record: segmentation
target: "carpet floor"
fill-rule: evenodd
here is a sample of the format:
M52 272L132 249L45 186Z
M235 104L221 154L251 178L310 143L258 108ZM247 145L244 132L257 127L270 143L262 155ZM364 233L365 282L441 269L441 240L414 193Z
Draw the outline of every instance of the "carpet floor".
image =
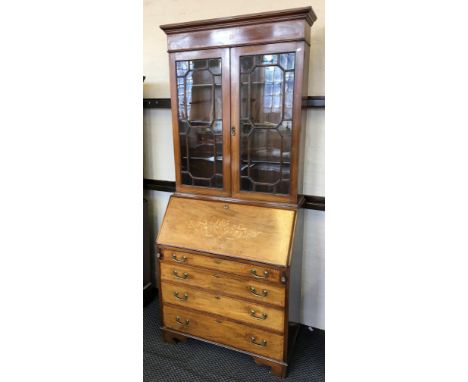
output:
M325 332L321 330L310 331L305 325L301 327L294 350L293 357L288 368L288 376L285 380L269 374L269 367L257 365L251 356L188 338L187 343L169 344L163 343L160 327L159 303L157 299L144 307L144 357L143 361L145 382L217 382L266 381L277 382L282 381L325 382Z

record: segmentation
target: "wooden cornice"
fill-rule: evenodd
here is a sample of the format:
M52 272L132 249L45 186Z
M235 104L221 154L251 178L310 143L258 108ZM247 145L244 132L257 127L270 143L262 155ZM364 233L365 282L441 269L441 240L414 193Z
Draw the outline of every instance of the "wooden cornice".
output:
M304 19L311 27L317 18L312 8L313 7L303 7L284 10L236 16L187 22L162 25L160 27L167 35L179 33L191 32L196 31L248 25L302 19Z

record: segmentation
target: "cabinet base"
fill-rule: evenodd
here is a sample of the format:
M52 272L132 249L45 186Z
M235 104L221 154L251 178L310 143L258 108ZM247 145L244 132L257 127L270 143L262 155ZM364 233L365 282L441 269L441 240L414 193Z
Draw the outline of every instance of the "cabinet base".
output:
M263 365L270 367L270 373L281 378L286 378L287 372L287 365L283 364L277 363L273 361L258 357L252 356L256 364Z
M187 338L186 336L163 330L162 330L164 342L173 344L177 344L179 342L184 343L186 342Z
M183 334L163 327L161 329L164 342L172 344L177 344L178 342L185 343L188 338L199 340L212 344L247 354L251 356L257 364L270 367L270 373L281 378L286 378L287 372L288 364L283 362L277 361L259 356L228 346L217 343L187 334ZM299 329L299 325L290 324L289 327L288 360L290 360Z

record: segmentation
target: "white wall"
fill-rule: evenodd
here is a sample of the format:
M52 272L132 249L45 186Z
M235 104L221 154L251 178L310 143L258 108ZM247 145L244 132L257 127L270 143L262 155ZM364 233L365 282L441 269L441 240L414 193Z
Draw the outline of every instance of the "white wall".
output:
M309 95L324 95L324 0L305 1L293 0L286 3L281 0L268 0L225 2L221 8L217 0L190 1L174 0L165 1L155 0L144 0L144 74L146 78L144 86L144 98L169 98L169 83L168 60L165 34L159 29L159 25L177 22L228 16L312 5L318 18L312 28L311 39L311 52L309 80ZM301 322L314 327L325 329L324 276L325 257L324 246L324 227L325 213L320 211L305 210L304 251L302 270L302 293ZM171 119L170 109L145 109L144 114L144 177L150 179L175 180ZM304 183L304 194L320 196L325 196L325 165L324 161L325 113L323 109L309 109L306 129ZM170 194L156 191L145 191L144 196L149 200L149 215L151 222L152 241L154 241L165 211Z
M321 211L309 210L305 210L304 223L304 236L303 247L302 270L302 292L301 323L315 327L325 329L325 220L325 213Z
M163 55L167 49L166 36L159 26L164 24L223 17L308 6L312 6L317 16L317 20L312 27L310 57L309 84L309 95L325 95L324 71L325 61L324 53L325 41L324 33L325 27L325 7L324 0L242 0L230 1L208 0L144 0L144 43L143 47L144 53L143 62L145 79L144 94L145 98L166 98L170 97L168 61L167 55Z
M151 179L168 180L175 181L175 172L173 150L172 130L171 109L144 109L144 130L143 135L144 145L143 149L144 161L143 172L144 170L144 178Z

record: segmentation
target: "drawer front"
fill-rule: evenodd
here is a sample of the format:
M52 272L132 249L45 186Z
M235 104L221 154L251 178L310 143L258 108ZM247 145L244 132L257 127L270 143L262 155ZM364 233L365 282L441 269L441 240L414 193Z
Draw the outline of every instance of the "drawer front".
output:
M260 266L228 260L210 256L195 254L179 251L164 250L163 256L162 260L170 263L184 265L182 264L197 266L248 277L254 280L261 281L269 281L280 282L280 270L274 267Z
M285 288L281 285L270 283L259 282L255 280L247 280L215 271L205 270L177 264L172 264L168 262L161 262L161 279L167 281L176 281L186 285L192 285L224 293L249 299L255 302L260 303L264 302L282 307L285 307Z
M284 337L278 334L270 333L266 331L258 329L254 329L248 326L186 310L165 305L163 308L164 326L171 329L186 333L218 343L278 360L283 360L283 355Z
M161 285L163 303L169 303L191 308L224 316L249 324L253 324L284 333L284 310L280 308L267 307L256 303L252 303L234 298L219 295L214 292L203 291L181 284L171 284L162 280Z

